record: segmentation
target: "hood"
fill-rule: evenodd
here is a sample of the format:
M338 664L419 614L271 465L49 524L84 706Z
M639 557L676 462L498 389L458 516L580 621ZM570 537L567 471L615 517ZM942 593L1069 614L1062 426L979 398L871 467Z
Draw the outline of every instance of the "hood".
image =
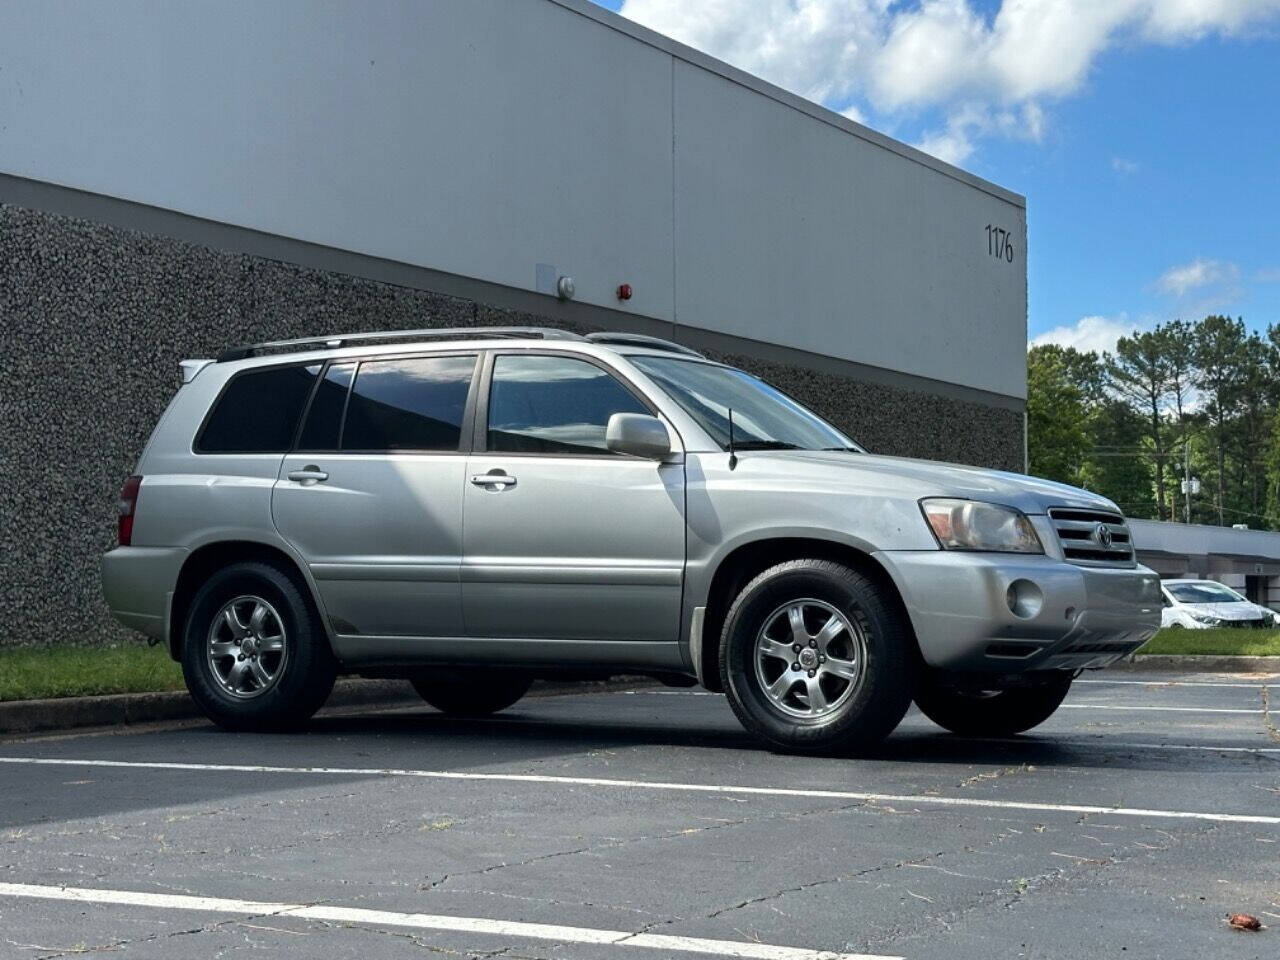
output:
M1187 612L1201 614L1228 621L1250 621L1272 616L1272 610L1250 602L1225 602L1221 603L1180 603L1177 608Z
M923 497L944 496L993 502L1015 507L1029 514L1044 514L1049 507L1062 506L1120 512L1113 502L1099 495L1071 486L1016 473L925 460L836 451L760 451L742 453L742 457L761 457L775 461L779 470L812 472L860 486L894 490L899 496Z

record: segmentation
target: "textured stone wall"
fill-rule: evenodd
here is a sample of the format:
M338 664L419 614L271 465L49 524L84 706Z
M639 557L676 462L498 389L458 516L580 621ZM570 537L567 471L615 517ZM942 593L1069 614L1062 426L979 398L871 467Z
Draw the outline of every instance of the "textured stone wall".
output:
M177 387L179 359L213 355L230 344L363 329L545 323L542 317L492 308L472 301L292 265L7 205L0 205L0 458L5 480L0 491L0 645L117 639L127 634L105 611L98 581L98 557L114 544L115 504L121 482L132 470L149 433ZM1022 458L1022 414L736 356L722 358L759 373L811 406L874 451L1018 468Z

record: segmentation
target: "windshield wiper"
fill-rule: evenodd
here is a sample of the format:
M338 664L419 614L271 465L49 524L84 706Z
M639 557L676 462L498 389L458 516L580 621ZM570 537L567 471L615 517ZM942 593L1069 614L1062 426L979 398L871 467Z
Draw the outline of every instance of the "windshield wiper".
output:
M775 440L749 440L745 441L735 441L734 446L737 451L749 450L797 450L802 449L799 445L785 441Z
M831 452L846 452L859 453L863 452L860 448L851 446L835 446L833 447L820 448L824 451Z

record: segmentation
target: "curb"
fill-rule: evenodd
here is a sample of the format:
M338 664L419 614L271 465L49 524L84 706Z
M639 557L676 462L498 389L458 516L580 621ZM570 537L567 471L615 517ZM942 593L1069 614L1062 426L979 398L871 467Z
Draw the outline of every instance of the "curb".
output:
M185 690L174 691L0 702L0 736L66 729L168 721L203 717L201 711ZM406 680L349 678L338 680L322 711L351 707L379 705L387 706L421 704L421 700ZM536 681L527 697L549 696L567 693L640 688L656 683L643 677L618 677L605 681L582 682Z
M1245 673L1280 674L1280 657L1271 656L1191 655L1136 655L1116 662L1105 669L1112 670L1141 670L1163 672Z

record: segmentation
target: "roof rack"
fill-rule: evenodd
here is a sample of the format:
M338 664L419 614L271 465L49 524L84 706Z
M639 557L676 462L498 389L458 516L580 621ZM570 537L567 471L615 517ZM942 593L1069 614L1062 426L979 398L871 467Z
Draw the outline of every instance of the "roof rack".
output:
M217 358L217 362L228 362L261 355L270 352L300 352L306 350L335 349L359 343L394 340L460 339L479 339L494 338L583 340L579 334L557 328L508 326L478 327L460 328L435 328L343 334L327 337L312 337L272 341L233 347L222 351Z
M705 359L704 355L684 345L660 338L632 333L601 331L585 335L587 340L595 344L643 347Z

